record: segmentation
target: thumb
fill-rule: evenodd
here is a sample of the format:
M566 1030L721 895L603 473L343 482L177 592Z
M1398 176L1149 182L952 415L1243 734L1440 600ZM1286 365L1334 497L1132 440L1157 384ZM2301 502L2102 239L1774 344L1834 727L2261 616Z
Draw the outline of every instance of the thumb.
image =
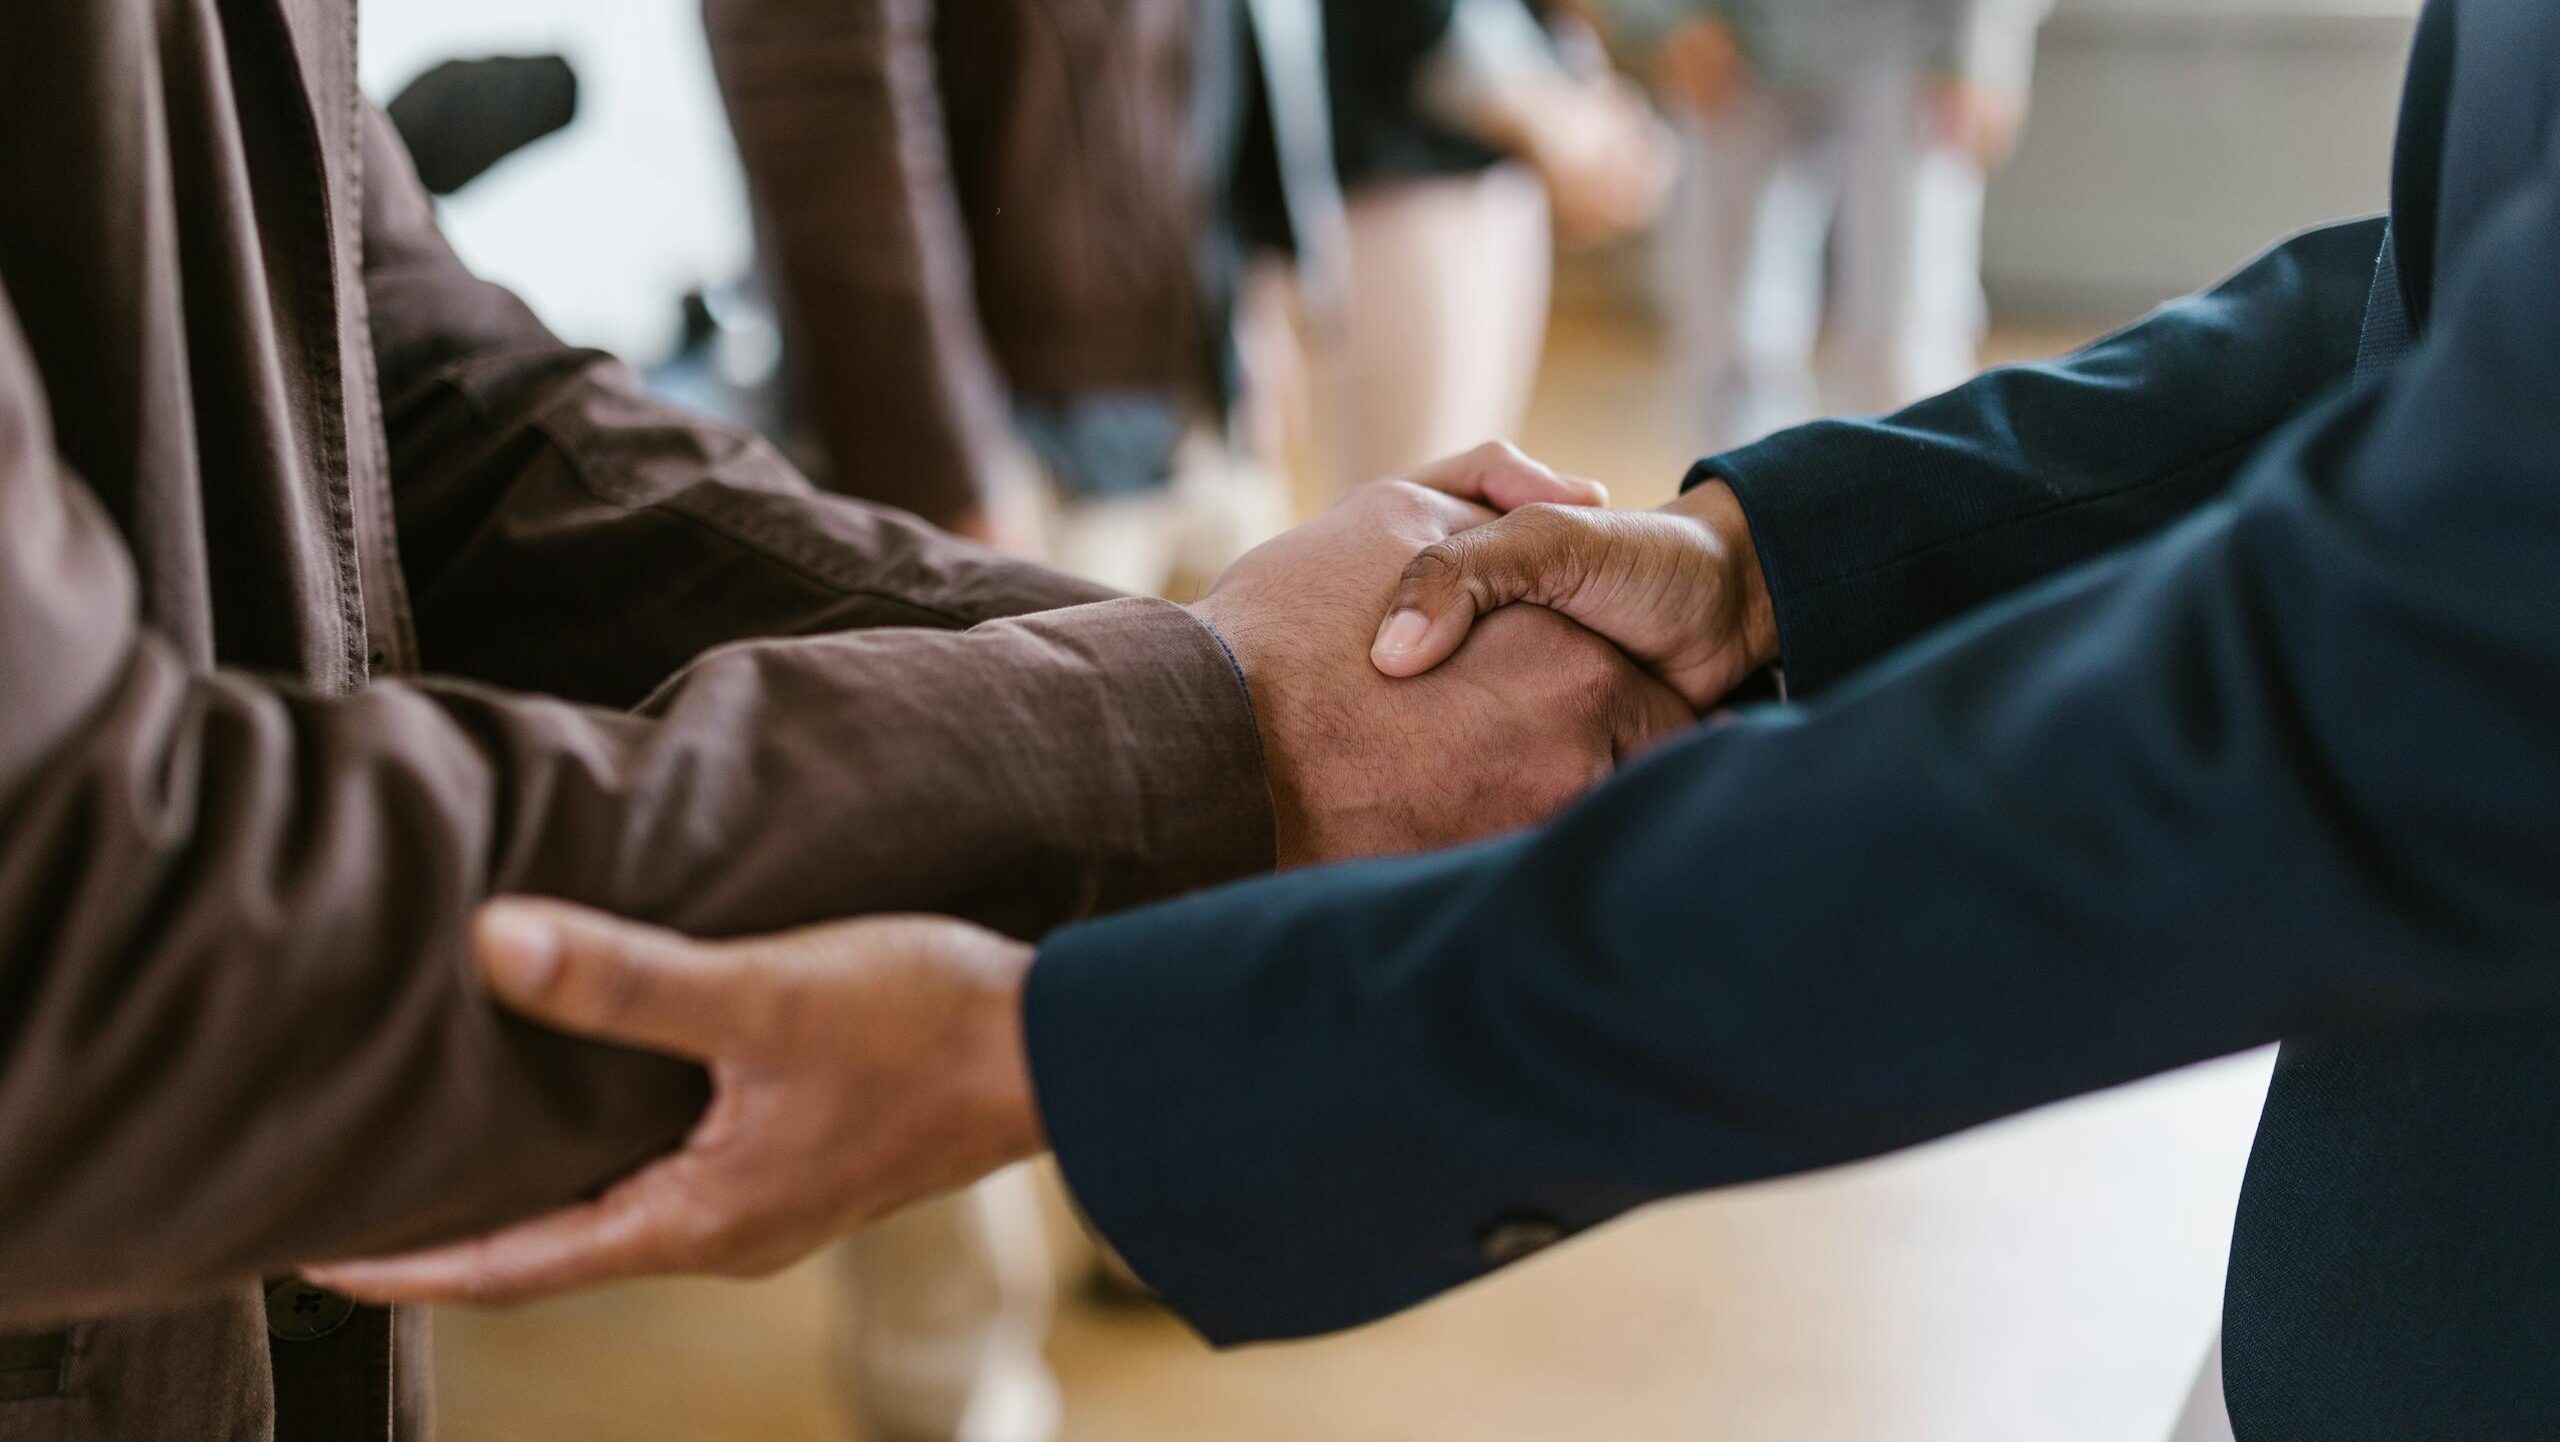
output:
M724 964L719 953L678 934L561 902L507 897L487 904L475 919L473 934L480 971L495 995L511 1009L555 1029L706 1061L731 1030L725 1023L734 995L734 960Z
M1595 537L1585 511L1539 504L1435 543L1418 554L1402 573L1372 647L1372 664L1388 676L1409 677L1432 670L1460 648L1478 616L1515 602L1547 604L1576 590L1589 562L1586 547Z

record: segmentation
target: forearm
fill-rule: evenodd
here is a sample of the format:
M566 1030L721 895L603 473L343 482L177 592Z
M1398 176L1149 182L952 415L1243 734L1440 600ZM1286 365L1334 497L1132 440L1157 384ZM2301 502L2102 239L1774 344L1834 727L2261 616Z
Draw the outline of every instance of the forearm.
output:
M2383 231L2379 220L2312 231L2275 249L2224 283L2057 362L2006 367L1882 420L1822 421L1698 463L1690 484L1722 478L1741 499L1776 608L1791 690L1809 695L1927 631L1996 598L2156 532L2224 493L2243 463L2287 421L2349 377Z
M2545 766L2525 789L2504 765L2450 787L2406 768L2412 754L2521 755L2560 705L2523 672L2426 705L2373 706L2369 692L2300 694L2344 611L2313 594L2261 610L2258 596L2318 583L2298 564L2262 569L2240 522L2210 518L2141 559L2107 563L1806 711L1758 715L1636 768L1550 833L1445 857L1282 879L1060 934L1030 978L1029 1043L1046 1125L1084 1210L1134 1267L1216 1342L1334 1331L1409 1306L1514 1259L1486 1249L1514 1222L1576 1233L1656 1199L1869 1157L2051 1101L2291 1035L2463 1007L2531 1007L2560 999L2552 894L2531 875L2560 857L2560 793ZM1103 1049L1083 1039L1105 1020L1156 1045Z
M943 910L1028 936L1072 918L1267 867L1272 843L1252 727L1217 643L1173 607L1134 601L964 633L885 633L716 654L640 716L624 717L465 689L383 686L344 701L297 697L236 677L189 678L146 637L110 696L38 770L12 778L0 858L0 945L19 1004L0 1071L0 1273L11 1280L0 1314L22 1319L167 1297L228 1278L450 1235L574 1198L683 1134L700 1090L688 1069L499 1022L468 979L463 930L476 903L502 891L559 896L717 936L874 911Z
M956 540L900 512L810 490L763 441L669 410L642 394L624 367L594 353L562 352L541 367L458 365L391 399L400 527L427 670L603 705L630 706L706 651L731 642L891 627L944 630L1112 599L1111 590Z
M1086 1211L1141 1273L1220 1341L1328 1330L1376 1317L1499 1266L1523 1216L1568 1234L1657 1198L1871 1156L2043 1103L2278 1038L2466 1012L2525 1013L2560 1003L2560 775L2547 740L2560 726L2560 499L2543 472L2560 420L2515 400L2551 378L2560 310L2548 254L2560 217L2560 184L2505 213L2445 302L2419 360L2310 414L2251 463L2232 493L2162 535L1988 608L1813 703L1708 732L1629 772L1551 831L1472 852L1239 887L1052 938L1028 983L1028 1041L1047 1129ZM1101 1048L1082 1040L1103 1016L1162 1045Z
M401 545L428 669L602 704L629 705L708 648L733 641L883 626L949 628L1106 599L1106 590L950 540L900 512L816 493L762 441L651 400L628 369L600 354L561 345L514 296L469 274L447 247L394 139L377 123L368 168L367 278ZM947 468L901 466L901 474L952 474Z

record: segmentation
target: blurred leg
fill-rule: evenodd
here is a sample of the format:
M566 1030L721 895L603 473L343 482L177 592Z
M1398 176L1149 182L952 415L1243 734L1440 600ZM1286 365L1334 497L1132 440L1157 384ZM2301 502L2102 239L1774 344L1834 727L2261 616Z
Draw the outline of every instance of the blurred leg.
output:
M1961 382L1974 372L1984 319L1979 276L1984 180L1976 165L1930 137L1923 105L1922 76L1916 67L1881 64L1863 69L1842 93L1839 136L1839 205L1835 344L1829 376L1833 408L1852 415L1888 411Z
M1398 180L1365 187L1350 200L1351 290L1331 392L1346 484L1387 476L1484 441L1516 433L1525 417L1543 350L1552 275L1550 224L1543 189L1529 172L1506 163L1475 175Z
M1194 433L1180 453L1171 490L1172 560L1165 594L1176 600L1195 599L1244 553L1287 530L1296 520L1289 482L1284 466L1249 443L1204 429Z
M1678 403L1691 413L1689 441L1703 453L1740 445L1816 414L1813 361L1821 314L1827 197L1811 142L1783 99L1753 94L1711 120L1690 117L1681 122L1689 163L1662 238L1662 287L1670 323Z
M1916 198L1913 317L1901 354L1903 391L1913 399L1945 391L1971 378L1980 368L1980 350L1988 328L1988 312L1981 279L1986 177L1974 159L1945 146L1931 146L1921 157Z
M1129 496L1102 499L1060 498L1048 523L1049 564L1064 572L1135 595L1158 595L1172 578L1176 564L1177 508L1170 488Z
M1055 1291L1035 1180L1027 1167L1015 1167L960 1193L915 1208L847 1240L837 1252L847 1318L841 1354L843 1381L872 1442L1049 1442L1057 1433L1061 1405L1043 1354Z

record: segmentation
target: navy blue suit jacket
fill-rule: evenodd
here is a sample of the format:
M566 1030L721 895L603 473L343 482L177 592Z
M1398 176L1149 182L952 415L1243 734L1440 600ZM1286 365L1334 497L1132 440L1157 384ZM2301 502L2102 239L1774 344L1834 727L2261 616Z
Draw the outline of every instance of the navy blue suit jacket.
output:
M2242 1442L2484 1442L2560 1438L2560 578L2560 7L2547 0L2433 0L2421 23L2395 169L2393 220L2297 236L2223 284L2058 363L2009 368L1880 422L1824 422L1702 464L1735 485L1754 523L1799 703L1706 732L1632 769L1550 829L1449 855L1341 868L1235 887L1054 937L1031 976L1027 1025L1043 1110L1073 1188L1112 1243L1212 1339L1234 1341L1340 1329L1434 1296L1534 1246L1671 1195L1851 1161L2190 1062L2284 1039L2235 1235L2227 1313L2227 1386Z

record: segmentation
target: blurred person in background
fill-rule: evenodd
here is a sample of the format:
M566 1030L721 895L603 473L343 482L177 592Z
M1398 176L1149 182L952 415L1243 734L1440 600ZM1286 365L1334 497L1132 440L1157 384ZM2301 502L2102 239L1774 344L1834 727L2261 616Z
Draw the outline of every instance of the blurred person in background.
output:
M1331 395L1343 483L1397 472L1494 436L1515 434L1524 420L1544 353L1556 234L1571 243L1596 244L1624 235L1652 219L1673 172L1669 137L1641 96L1614 79L1574 22L1542 0L1325 0L1326 38L1337 163L1347 202L1348 290L1336 335L1318 339L1333 355Z
M704 0L713 60L744 163L790 355L795 417L814 436L833 483L958 531L1134 591L1205 579L1287 522L1286 491L1237 418L1245 380L1232 322L1245 254L1288 247L1294 188L1330 187L1316 133L1284 121L1322 100L1311 0L993 0L961 7L932 0ZM1294 9L1310 13L1306 26L1255 22Z
M1687 139L1689 169L1662 242L1661 282L1672 324L1676 376L1702 450L1739 445L1822 414L1878 414L1957 384L1974 372L1986 320L1979 275L1986 180L2015 148L2025 117L2037 32L2052 0L1608 0L1622 48L1648 65ZM1819 378L1815 366L1827 309L1833 334Z

